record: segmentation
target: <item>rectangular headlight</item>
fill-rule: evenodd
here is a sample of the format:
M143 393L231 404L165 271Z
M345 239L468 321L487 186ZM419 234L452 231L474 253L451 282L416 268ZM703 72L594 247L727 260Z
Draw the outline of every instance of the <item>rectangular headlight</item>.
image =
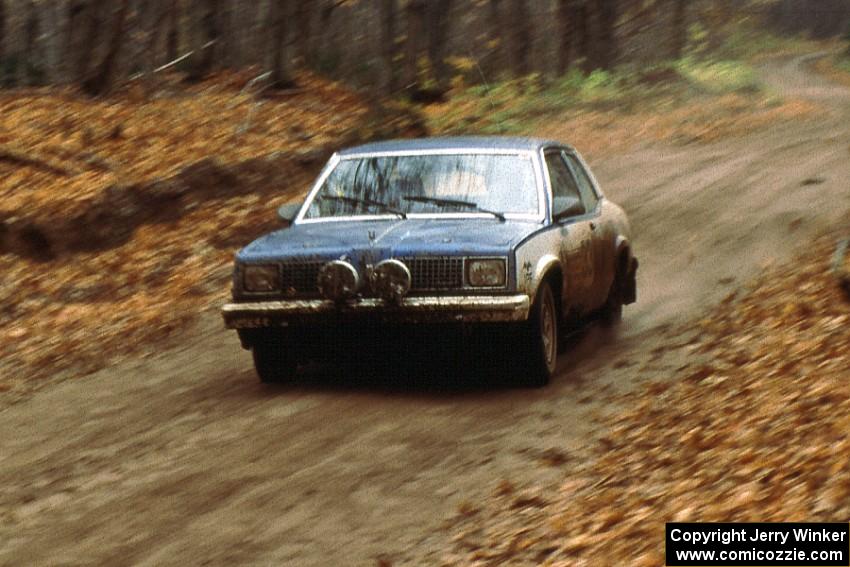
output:
M466 263L466 271L467 283L473 287L504 287L506 284L506 264L504 259L469 259Z
M279 290L281 285L280 271L277 265L247 265L243 267L243 286L245 291L252 292L271 292Z

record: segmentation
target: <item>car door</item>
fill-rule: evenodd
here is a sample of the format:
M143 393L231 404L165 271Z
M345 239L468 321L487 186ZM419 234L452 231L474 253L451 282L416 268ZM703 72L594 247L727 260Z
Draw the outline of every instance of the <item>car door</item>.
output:
M611 227L604 217L601 196L593 183L582 162L572 152L565 152L564 156L577 184L582 200L585 205L591 230L594 264L594 280L590 294L589 307L594 308L601 306L606 300L615 274L614 242L615 234Z
M552 196L552 217L560 232L560 255L564 280L563 285L564 311L575 310L582 313L588 311L591 307L594 276L593 248L590 222L586 217L586 208L582 200L578 186L569 169L561 150L553 149L545 152L545 163Z

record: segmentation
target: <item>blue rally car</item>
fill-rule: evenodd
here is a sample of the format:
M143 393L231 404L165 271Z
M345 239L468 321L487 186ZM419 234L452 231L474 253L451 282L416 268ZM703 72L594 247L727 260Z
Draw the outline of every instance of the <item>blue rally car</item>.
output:
M368 328L393 338L400 327L457 326L495 331L507 341L511 356L522 361L524 380L531 385L545 385L555 369L560 328L596 313L612 324L620 319L623 305L636 301L636 266L628 221L622 209L604 196L584 161L572 147L553 141L504 137L420 139L374 143L340 151L332 156L302 204L283 205L278 212L287 227L255 240L236 255L233 283L233 300L222 308L226 327L237 330L243 346L252 350L256 370L262 382L281 382L293 379L298 364L317 346L344 328L349 333Z

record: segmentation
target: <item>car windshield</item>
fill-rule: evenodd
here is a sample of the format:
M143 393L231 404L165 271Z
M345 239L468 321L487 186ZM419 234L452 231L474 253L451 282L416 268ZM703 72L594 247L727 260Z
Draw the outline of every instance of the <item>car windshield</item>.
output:
M517 154L471 154L446 155L403 155L343 158L328 176L308 208L305 218L317 218L345 216L468 213L485 213L504 220L503 214L536 214L538 210L538 196L531 157Z

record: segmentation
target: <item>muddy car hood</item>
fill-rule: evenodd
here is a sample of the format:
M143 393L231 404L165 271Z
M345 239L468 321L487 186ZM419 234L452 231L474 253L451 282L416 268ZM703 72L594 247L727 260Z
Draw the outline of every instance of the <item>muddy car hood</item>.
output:
M505 255L530 234L541 228L541 224L533 221L509 220L501 223L498 219L474 218L458 219L401 219L390 221L352 221L299 224L286 229L274 232L257 239L239 252L237 260L247 262L280 260L290 257L334 258L349 257L358 259L366 254L376 261L391 257L404 257L420 255Z

